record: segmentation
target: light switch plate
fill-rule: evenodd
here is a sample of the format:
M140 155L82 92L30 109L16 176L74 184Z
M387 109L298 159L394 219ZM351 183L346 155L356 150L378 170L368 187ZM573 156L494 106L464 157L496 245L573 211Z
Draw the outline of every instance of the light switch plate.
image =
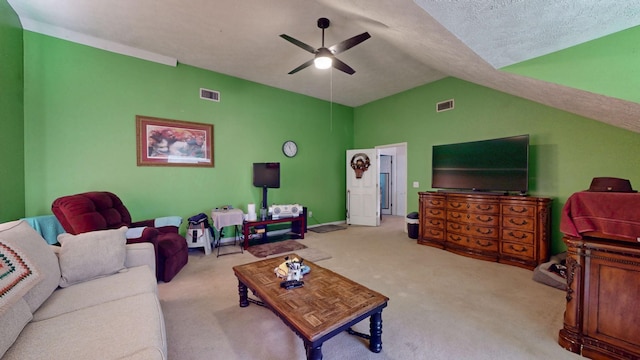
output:
M419 183L418 181L414 181L413 184L413 188L419 188Z

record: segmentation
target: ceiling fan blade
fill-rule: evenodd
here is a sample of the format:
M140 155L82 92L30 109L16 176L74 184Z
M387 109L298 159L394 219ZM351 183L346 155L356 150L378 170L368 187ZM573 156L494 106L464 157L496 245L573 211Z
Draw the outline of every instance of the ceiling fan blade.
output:
M280 37L305 50L313 54L317 53L316 52L316 49L307 44L296 39L285 34L281 34Z
M363 32L365 33L360 34L348 39L343 41L328 48L334 55L336 55L349 49L370 38L370 34L367 32Z
M333 59L332 66L337 69L346 73L350 75L353 75L356 71L345 63L334 57Z
M295 73L313 64L314 60L315 59L312 59L304 63L288 73L290 75Z

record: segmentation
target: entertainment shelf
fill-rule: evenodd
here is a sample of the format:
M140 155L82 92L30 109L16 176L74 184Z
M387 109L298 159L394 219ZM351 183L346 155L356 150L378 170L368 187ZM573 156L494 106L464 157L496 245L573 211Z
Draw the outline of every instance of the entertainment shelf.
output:
M538 265L549 259L551 198L486 194L477 194L438 192L419 192L419 232L418 243L443 249L461 255L489 261L495 261L532 270Z

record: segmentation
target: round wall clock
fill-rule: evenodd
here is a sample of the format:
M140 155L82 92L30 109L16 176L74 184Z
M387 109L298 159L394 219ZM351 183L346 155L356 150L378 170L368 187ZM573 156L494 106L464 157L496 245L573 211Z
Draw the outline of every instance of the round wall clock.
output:
M283 142L282 150L286 157L294 157L297 153L298 149L297 145L294 141L290 140Z

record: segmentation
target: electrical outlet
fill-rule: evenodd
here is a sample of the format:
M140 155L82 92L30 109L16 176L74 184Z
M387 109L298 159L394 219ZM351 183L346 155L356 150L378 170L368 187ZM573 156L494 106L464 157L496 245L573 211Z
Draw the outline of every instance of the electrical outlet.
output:
M313 217L313 212L312 211L308 211L308 217Z

